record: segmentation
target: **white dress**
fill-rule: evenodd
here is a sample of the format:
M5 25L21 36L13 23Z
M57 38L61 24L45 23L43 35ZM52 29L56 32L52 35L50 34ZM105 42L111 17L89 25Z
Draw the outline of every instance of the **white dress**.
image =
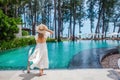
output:
M37 43L34 51L32 55L30 56L29 61L32 61L33 63L30 67L32 70L35 66L36 67L40 69L44 69L49 67L49 63L48 56L47 46L46 42L42 43ZM50 35L49 31L48 33L47 31L44 36L46 38ZM36 40L38 38L38 34L35 38Z

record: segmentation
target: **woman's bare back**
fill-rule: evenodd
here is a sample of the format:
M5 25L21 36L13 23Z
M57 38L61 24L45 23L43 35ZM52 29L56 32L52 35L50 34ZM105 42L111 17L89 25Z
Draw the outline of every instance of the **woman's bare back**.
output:
M39 38L35 41L38 43L42 43L46 42L46 39L44 38Z

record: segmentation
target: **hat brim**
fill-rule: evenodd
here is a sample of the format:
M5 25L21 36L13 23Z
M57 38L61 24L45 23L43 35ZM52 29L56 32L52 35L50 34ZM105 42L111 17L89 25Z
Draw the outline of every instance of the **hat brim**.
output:
M36 27L36 32L43 33L45 33L47 29L48 29L46 25L42 24L41 24L37 26Z

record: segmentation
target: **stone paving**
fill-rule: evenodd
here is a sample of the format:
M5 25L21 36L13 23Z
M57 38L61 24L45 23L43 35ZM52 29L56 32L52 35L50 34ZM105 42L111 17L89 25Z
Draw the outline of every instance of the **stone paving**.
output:
M31 70L31 73L27 74L26 71L18 70L12 70L0 71L0 80L120 80L120 77L117 70L117 73L116 70L112 69L59 69L57 70L45 70L44 75L42 76L38 76L38 72L40 71L36 70Z

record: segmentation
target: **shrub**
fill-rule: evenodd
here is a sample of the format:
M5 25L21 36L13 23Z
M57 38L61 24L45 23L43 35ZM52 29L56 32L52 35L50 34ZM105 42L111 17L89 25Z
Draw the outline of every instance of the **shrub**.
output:
M15 38L15 35L13 34L18 33L19 29L17 26L17 24L21 23L20 22L20 18L11 18L6 15L1 11L3 10L0 10L0 40L4 41L8 41Z
M14 48L22 47L28 45L36 44L36 42L34 36L30 36L30 37L16 38L12 40L7 41L3 40L5 41L0 41L0 51L1 51ZM56 42L56 40L52 38L48 38L47 41L48 42Z
M4 41L0 42L0 51L14 48L22 47L23 46L35 44L35 40L34 37L29 37L27 38L16 38L12 40L8 41Z
M53 38L47 38L47 42L56 42L57 40Z
M22 30L22 36L26 36L29 35L28 31Z

